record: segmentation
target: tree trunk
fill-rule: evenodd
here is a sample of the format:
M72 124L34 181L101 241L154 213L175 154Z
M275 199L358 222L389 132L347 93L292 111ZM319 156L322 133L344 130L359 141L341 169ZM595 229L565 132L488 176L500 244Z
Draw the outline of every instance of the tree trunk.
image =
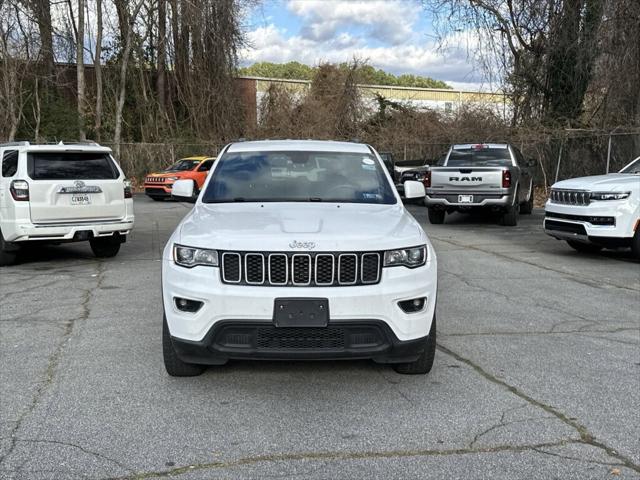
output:
M165 78L166 60L166 0L158 0L158 15L157 64L156 94L160 108L160 112L163 118L165 117L166 103L166 82Z
M96 0L97 27L96 40L96 47L94 61L94 65L96 88L95 126L94 127L96 139L99 143L101 140L101 134L103 91L101 61L103 28L102 7L102 0Z
M82 141L86 140L85 88L84 61L84 22L85 0L78 0L78 24L76 42L77 81L77 108L78 114L79 140Z
M134 7L134 9L130 15L127 8L127 0L116 0L115 3L120 19L125 21L121 23L121 36L124 37L124 48L122 54L120 70L119 87L116 105L115 119L114 146L116 159L120 158L120 146L122 134L122 118L126 92L126 82L128 63L131 50L133 31L133 27L136 18L145 0L140 0Z

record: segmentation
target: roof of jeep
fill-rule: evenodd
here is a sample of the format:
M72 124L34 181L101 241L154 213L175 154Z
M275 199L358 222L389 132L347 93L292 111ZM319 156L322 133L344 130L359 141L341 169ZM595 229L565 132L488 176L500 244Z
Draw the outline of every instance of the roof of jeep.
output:
M360 143L333 141L303 140L265 140L261 141L252 141L240 142L231 144L227 152L275 151L320 151L331 152L354 153L371 153L367 145Z
M191 156L189 157L185 157L178 159L181 160L194 160L202 162L206 160L213 159L215 159L215 157L201 156Z

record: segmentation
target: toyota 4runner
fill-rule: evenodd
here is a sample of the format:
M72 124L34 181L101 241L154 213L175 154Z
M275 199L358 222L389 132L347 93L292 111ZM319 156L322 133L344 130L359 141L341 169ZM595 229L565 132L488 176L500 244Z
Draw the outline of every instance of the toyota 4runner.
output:
M193 207L176 228L164 249L162 267L164 365L171 376L199 375L207 365L221 365L232 359L366 359L393 364L400 373L428 373L433 365L436 342L436 256L429 239L416 220L406 211L378 154L369 145L341 142L307 141L266 141L234 143L224 148ZM193 181L179 180L173 184L172 196L189 201L193 196ZM404 185L407 198L424 197L424 185L410 180Z
M27 142L0 143L0 266L15 263L20 246L33 242L45 241L56 243L88 240L94 253L98 257L114 257L134 225L133 203L131 187L117 163L112 158L110 149L93 143L44 145L32 145Z

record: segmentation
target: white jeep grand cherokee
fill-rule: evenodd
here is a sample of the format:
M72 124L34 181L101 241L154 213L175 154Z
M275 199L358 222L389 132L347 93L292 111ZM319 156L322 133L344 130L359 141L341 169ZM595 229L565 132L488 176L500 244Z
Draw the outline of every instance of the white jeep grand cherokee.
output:
M571 247L582 252L596 252L604 248L631 247L635 257L640 259L640 156L616 174L584 177L557 182L552 186L550 197L545 206L544 228L546 233L560 240L566 240Z
M229 144L222 152L191 211L179 224L165 247L162 266L162 288L164 307L163 348L165 368L171 376L199 375L208 365L222 365L230 359L372 359L377 362L390 363L401 373L429 373L435 356L437 267L433 246L416 220L406 211L378 154L369 145L319 141L264 141ZM191 199L194 191L192 181L177 181L173 187L173 197ZM425 197L421 182L405 182L405 195L409 198Z
M76 144L32 145L27 142L0 143L0 265L9 265L15 262L21 245L37 242L51 242L58 243L88 240L95 255L99 257L114 257L134 225L133 203L131 188L122 171L111 155L111 150L91 142Z

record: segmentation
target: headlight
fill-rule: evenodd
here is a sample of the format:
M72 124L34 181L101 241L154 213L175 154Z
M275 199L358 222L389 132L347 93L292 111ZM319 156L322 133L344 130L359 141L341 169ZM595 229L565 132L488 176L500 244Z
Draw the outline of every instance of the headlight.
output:
M620 200L628 198L631 192L590 192L590 200Z
M167 177L166 176L165 181L176 181L181 177L174 176L172 177Z
M173 256L175 263L181 266L189 268L199 265L206 266L218 266L218 253L216 250L202 249L178 245L174 243L173 252Z
M419 246L410 248L386 251L384 255L384 267L397 266L406 266L410 268L413 268L421 266L425 264L427 257L427 251L426 246Z

